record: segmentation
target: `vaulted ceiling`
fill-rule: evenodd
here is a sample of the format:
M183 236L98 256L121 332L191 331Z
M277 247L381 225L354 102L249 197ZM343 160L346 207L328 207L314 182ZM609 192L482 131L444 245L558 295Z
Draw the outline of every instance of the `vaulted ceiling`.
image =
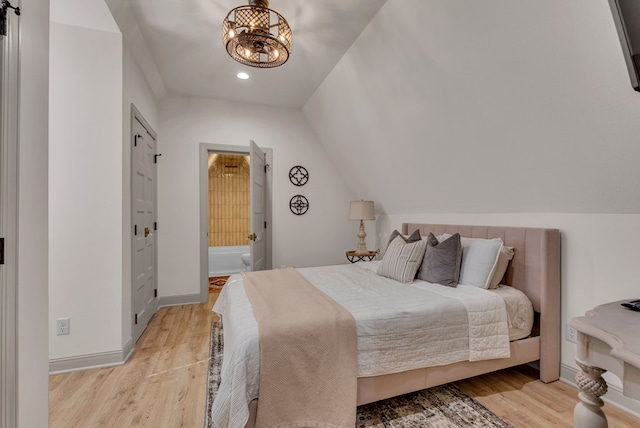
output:
M293 49L289 61L279 68L259 69L242 65L228 56L221 40L223 19L232 8L248 4L242 0L106 0L123 34L156 93L160 95L164 93L206 97L288 107L302 107L386 1L384 0L272 0L269 6L287 18L293 32ZM240 70L250 74L250 79L243 81L235 77Z

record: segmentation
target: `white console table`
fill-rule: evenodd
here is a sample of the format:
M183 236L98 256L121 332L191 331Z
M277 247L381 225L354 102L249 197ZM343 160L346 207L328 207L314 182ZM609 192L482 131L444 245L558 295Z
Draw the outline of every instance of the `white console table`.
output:
M599 305L587 312L585 316L571 319L568 323L577 330L577 347L576 362L581 369L576 376L576 382L581 390L579 394L580 401L574 409L574 427L603 428L608 426L606 416L602 410L603 402L600 397L607 392L607 384L601 375L606 371L610 371L619 377L623 384L623 395L640 400L640 313L624 308L620 304L629 300Z

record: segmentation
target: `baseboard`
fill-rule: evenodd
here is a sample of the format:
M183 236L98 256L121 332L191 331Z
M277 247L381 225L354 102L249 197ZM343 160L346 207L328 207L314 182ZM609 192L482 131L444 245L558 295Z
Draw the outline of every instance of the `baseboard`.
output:
M127 354L123 351L114 351L90 354L68 357L49 359L49 374L56 374L91 369L109 367L123 365L126 359L125 354L127 359L133 348L133 344L131 344L131 349Z
M191 304L201 304L201 298L200 293L196 293L198 294L193 294L172 296L158 297L158 303L159 307L173 306Z
M601 397L605 402L621 409L637 417L640 417L640 401L624 396L621 388L614 385L608 385L608 391L605 395ZM575 381L575 377L579 369L561 363L560 372L560 379L561 381L577 388Z
M49 361L49 374L57 374L83 370L123 365L134 351L134 343L130 337L121 351L114 351L51 359ZM185 295L162 297L158 299L159 306L170 306L200 303L200 294Z
M123 363L127 363L126 362L132 354L134 350L134 343L132 339L133 338L129 338L127 342L124 346L123 348L122 355L124 356L123 361Z

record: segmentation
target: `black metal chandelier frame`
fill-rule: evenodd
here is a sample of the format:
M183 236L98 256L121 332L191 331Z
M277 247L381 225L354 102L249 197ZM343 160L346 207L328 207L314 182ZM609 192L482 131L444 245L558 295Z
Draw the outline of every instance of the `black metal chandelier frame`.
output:
M277 12L268 8L268 0L249 0L249 5L234 8L228 13L223 22L223 43L229 55L237 61L245 65L262 68L270 68L282 65L289 59L292 47L292 31L285 18Z

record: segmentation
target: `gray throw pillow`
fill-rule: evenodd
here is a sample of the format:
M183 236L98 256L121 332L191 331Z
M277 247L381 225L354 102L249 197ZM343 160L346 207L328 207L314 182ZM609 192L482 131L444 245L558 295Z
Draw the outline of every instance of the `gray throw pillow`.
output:
M391 243L397 236L401 236L403 240L407 243L415 242L420 240L421 238L420 232L417 228L412 234L405 238L401 233L396 230L392 232L388 241L388 243Z
M455 287L457 286L460 274L462 255L462 246L459 232L453 235L442 242L438 242L437 238L431 233L428 234L426 250L417 278L432 283Z

